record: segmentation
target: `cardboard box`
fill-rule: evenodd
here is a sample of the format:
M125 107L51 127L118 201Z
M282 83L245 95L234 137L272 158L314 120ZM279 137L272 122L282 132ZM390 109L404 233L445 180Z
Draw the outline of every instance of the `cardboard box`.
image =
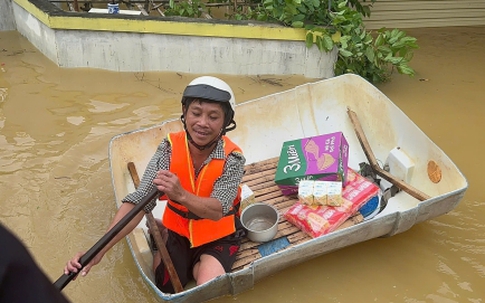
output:
M240 207L239 212L242 213L242 212L245 208L251 204L255 203L255 197L254 193L249 187L247 184L243 184L242 186L241 184L241 196Z
M296 140L288 141L283 144L279 160L275 177L275 183L281 188L283 195L292 195L298 193L298 183L303 180L341 181L345 187L348 164L349 146L342 132L326 134Z

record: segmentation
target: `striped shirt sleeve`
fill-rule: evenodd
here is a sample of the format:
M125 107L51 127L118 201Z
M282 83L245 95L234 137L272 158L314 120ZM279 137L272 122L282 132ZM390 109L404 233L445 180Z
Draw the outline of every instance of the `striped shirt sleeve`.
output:
M241 153L233 152L227 156L223 172L221 176L215 181L211 197L221 201L222 209L224 216L231 208L233 202L237 195L239 185L241 182L244 171L245 158ZM159 170L169 170L171 154L171 147L167 139L164 139L158 147L155 153L147 166L137 190L127 195L122 201L135 204L140 203L151 191L155 186L152 182ZM224 153L222 140L220 140L208 159L204 164L205 165L213 158L223 157ZM154 199L143 209L147 212L151 212L156 206L157 199Z
M170 161L171 153L171 147L167 139L164 139L158 147L147 166L147 167L140 182L140 184L137 190L127 195L121 202L126 202L136 204L140 203L155 187L153 180L159 170L168 170ZM154 209L156 205L157 199L154 199L144 208L145 212L150 212Z

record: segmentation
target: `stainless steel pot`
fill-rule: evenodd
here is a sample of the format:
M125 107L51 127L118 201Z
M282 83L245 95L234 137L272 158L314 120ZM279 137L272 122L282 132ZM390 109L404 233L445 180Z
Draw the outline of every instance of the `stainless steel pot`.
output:
M241 215L241 222L248 232L248 238L255 242L264 242L272 240L278 231L279 213L276 208L268 204L262 203L255 203L251 204L244 209Z

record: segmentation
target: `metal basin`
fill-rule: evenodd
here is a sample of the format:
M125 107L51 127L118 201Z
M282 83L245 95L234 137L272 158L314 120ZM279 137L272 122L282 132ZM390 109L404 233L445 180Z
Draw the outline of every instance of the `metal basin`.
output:
M278 230L279 213L274 207L268 204L262 203L255 203L246 207L243 211L241 215L241 222L248 232L248 238L255 242L264 242L272 240L276 234Z

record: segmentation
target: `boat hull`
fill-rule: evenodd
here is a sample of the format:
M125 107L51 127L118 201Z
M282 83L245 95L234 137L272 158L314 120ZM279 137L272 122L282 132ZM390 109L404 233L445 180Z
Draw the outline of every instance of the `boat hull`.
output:
M344 247L379 237L387 237L404 232L416 224L444 214L454 209L463 197L468 185L466 179L450 158L409 119L405 114L380 91L362 78L355 75L346 75L299 86L290 90L249 101L237 106L236 113L238 129L228 134L244 151L248 164L278 157L284 141L339 131L343 132L350 146L349 166L355 169L362 162L368 162L347 113L348 107L357 114L373 152L378 161L384 163L393 149L398 147L412 160L414 167L408 183L431 197L422 202L402 191L390 199L385 209L375 217L353 226L338 230L323 236L309 240L257 259L243 268L234 271L203 285L189 288L181 293L167 294L160 292L152 282L151 255L143 233L144 222L127 238L136 263L143 277L162 301L185 302L198 302L229 294L236 294L252 288L256 282L283 269ZM115 136L110 143L110 164L117 206L123 197L134 189L127 167L127 162L134 162L141 174L159 143L169 132L182 130L182 124L177 120L172 120L152 127ZM427 168L429 161L434 161L441 170L441 179L437 184L430 179ZM155 216L162 214L164 205L160 203L155 212Z

